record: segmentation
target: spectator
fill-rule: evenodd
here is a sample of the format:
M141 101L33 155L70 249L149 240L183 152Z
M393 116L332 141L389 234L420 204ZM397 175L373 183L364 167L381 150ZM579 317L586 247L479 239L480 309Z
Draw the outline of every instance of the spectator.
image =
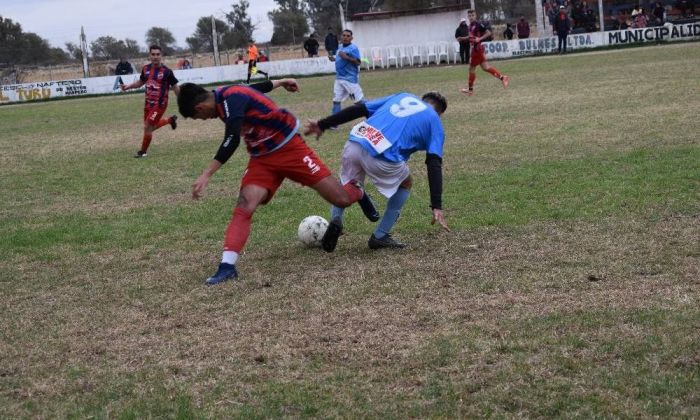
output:
M634 27L637 28L644 28L647 26L648 18L647 18L645 10L642 8L640 8L634 19Z
M522 15L519 21L516 26L518 37L520 39L525 39L529 38L530 34L530 29L529 24L525 19Z
M593 10L591 9L587 9L585 17L585 28L586 32L594 32L597 30L596 19L597 21L596 16Z
M261 62L265 62L269 61L269 57L267 56L265 51L261 49L258 61Z
M312 33L308 39L304 42L303 47L304 49L307 53L309 58L318 56L319 43L316 39L316 37L315 33Z
M328 27L328 33L325 38L324 43L325 48L328 54L329 58L335 57L339 45L337 36L333 33L333 29L330 27Z
M506 28L503 33L503 38L507 40L512 40L514 35L514 33L512 29L512 25L510 24L506 24Z
M566 53L568 35L571 29L571 22L567 14L564 6L559 6L559 14L555 20L554 32L558 37L558 51L561 55L561 53ZM562 49L562 44L563 46L563 52Z
M187 59L185 59L183 63L183 65L182 69L185 70L193 68L191 62Z
M656 2L654 8L652 12L654 19L654 25L659 26L663 25L664 21L665 8L664 8L660 2Z
M132 74L133 72L133 68L131 64L123 57L121 57L119 62L116 67L115 71L115 75L123 75Z
M694 15L694 1L692 0L678 0L676 4L676 7L680 10L681 16L682 17L693 17Z
M459 44L459 52L461 64L467 64L469 61L469 50L470 46L468 38L469 38L469 28L467 24L467 20L464 18L462 18L458 27L455 32L455 38Z
M550 7L547 13L548 21L549 19L549 23L553 28L555 23L555 22L558 12L557 14L557 9L553 6L551 7Z
M239 53L237 58L234 64L238 65L243 64L247 63L246 62L244 58L242 53Z

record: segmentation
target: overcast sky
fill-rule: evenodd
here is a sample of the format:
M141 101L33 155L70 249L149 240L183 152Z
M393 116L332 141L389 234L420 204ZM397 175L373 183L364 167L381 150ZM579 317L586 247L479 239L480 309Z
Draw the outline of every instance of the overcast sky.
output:
M101 36L112 36L118 39L130 38L136 40L142 48L145 47L145 32L155 26L168 28L173 34L179 47L186 47L185 39L195 31L196 22L200 17L213 15L221 20L225 20L224 16L238 0L163 0L157 1L91 0L0 0L0 15L21 24L23 32L33 32L48 40L51 46L64 48L67 41L78 44L81 25L85 28L88 44ZM249 0L250 5L248 12L257 28L253 35L256 41L261 42L269 41L272 35L272 24L266 13L276 7L274 0Z

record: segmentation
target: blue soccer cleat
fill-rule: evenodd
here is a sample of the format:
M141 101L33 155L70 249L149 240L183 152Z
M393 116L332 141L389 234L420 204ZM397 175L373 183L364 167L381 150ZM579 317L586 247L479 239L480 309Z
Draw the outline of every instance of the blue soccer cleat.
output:
M226 263L220 263L217 272L206 280L206 285L214 285L225 282L238 277L237 271L234 265Z

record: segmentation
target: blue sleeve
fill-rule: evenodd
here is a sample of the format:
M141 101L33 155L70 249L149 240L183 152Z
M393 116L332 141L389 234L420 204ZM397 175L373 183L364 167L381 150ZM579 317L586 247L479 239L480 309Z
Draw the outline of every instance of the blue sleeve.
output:
M225 120L227 121L233 118L243 118L251 100L250 96L243 93L234 93L225 98L225 104L224 108L225 112Z
M430 132L430 140L427 148L426 153L436 155L441 158L443 157L443 148L445 137L444 129L438 115L434 115L430 125L431 134Z
M367 109L369 116L371 116L388 101L396 95L391 95L375 99L364 103Z
M356 45L352 44L345 52L350 56L356 59L360 60L361 58L359 49Z

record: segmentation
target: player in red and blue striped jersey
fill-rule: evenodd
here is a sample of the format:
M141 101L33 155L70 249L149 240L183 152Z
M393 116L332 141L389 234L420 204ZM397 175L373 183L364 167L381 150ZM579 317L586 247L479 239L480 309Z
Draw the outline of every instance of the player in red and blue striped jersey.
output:
M304 141L299 133L300 121L288 111L277 106L265 93L279 87L295 93L298 89L297 82L292 78L258 83L251 86L233 85L209 91L198 85L190 83L182 84L178 98L179 110L183 117L197 119L220 118L226 125L224 139L212 161L193 184L192 195L195 200L201 198L210 178L232 155L237 148L242 137L251 158L242 177L238 201L225 234L224 249L221 263L216 273L207 279L207 284L212 285L237 277L236 262L250 234L252 216L258 206L269 203L285 177L317 191L326 200L337 207L346 208L358 200L368 218L376 220L378 215L369 198L354 180L341 185L315 153Z
M504 88L507 88L509 84L509 76L503 75L494 67L490 66L486 58L485 48L481 42L488 41L492 36L492 31L489 21L477 20L477 15L475 10L471 9L467 12L469 23L469 41L471 45L471 52L468 83L468 87L459 90L468 96L474 95L473 87L476 79L476 67L479 66L484 70L501 81Z
M120 87L122 91L141 87L145 85L144 126L144 130L141 148L134 157L139 158L147 157L147 151L152 140L153 132L162 126L170 124L172 129L175 129L177 125L177 116L173 115L168 118L162 118L167 108L168 103L169 91L171 87L176 94L179 94L178 80L176 79L172 70L161 63L162 58L161 47L152 44L149 48L149 57L152 63L143 67L139 80L127 85L121 84Z

